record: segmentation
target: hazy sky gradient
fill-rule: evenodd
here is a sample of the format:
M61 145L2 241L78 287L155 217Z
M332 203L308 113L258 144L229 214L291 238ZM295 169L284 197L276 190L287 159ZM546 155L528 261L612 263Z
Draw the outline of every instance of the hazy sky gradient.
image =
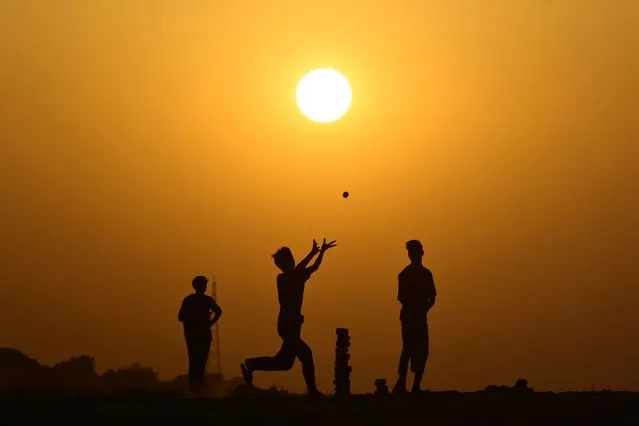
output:
M96 356L100 370L140 362L158 368L163 378L186 371L186 354L176 313L194 275L204 273L218 278L224 374L234 377L243 358L277 351L275 267L270 256L279 245L289 245L300 260L310 248L313 237L339 240L307 287L304 336L315 352L320 388L331 389L336 326L351 328L354 391L371 391L375 377L394 379L400 346L396 275L407 264L404 242L421 238L438 287L439 300L430 315L432 350L424 386L431 388L475 389L525 378L537 389L610 388L639 390L639 312L639 191L639 4L633 0L587 0L275 1L233 0L206 2L84 0L0 0L0 200L0 346L16 347L47 364L82 352ZM295 107L295 84L308 69L335 66L353 83L353 107L341 122L326 126L307 121ZM304 389L298 364L291 373L257 375L257 385L282 384L296 390Z

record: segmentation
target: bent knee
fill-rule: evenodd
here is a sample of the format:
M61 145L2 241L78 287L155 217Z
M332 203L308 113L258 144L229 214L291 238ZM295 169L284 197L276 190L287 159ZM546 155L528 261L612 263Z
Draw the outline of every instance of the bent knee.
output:
M301 362L312 361L313 359L313 353L311 349L307 345L307 347L300 349L298 353L298 358L299 358Z
M283 361L283 365L284 369L289 370L291 370L293 367L295 360L294 356L289 358L287 358Z
M276 356L277 363L282 370L288 370L292 369L293 366L295 361L295 355L293 354L283 354Z

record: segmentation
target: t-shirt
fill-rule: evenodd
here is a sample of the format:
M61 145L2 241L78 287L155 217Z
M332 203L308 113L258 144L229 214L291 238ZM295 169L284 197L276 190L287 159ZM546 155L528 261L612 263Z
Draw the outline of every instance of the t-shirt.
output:
M398 299L402 305L400 316L400 320L425 320L428 309L432 304L436 295L436 291L432 274L430 270L422 265L415 265L411 264L404 269L398 276Z
M186 334L210 334L210 329L211 313L218 308L217 304L213 298L207 295L194 293L184 298L177 318L184 324L184 330Z
M277 282L278 298L280 306L280 316L288 319L301 318L301 312L304 294L305 284L310 277L311 273L307 267L300 269L295 269L289 272L280 273L277 278Z

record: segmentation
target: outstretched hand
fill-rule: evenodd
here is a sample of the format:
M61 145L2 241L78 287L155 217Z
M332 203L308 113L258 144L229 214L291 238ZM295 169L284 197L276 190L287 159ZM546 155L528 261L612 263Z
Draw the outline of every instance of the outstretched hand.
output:
M313 246L311 252L313 253L317 253L321 250L320 249L318 245L318 244L314 238L313 242Z
M334 240L328 243L326 241L324 238L322 246L320 250L322 252L324 252L328 250L328 249L336 246L336 241Z

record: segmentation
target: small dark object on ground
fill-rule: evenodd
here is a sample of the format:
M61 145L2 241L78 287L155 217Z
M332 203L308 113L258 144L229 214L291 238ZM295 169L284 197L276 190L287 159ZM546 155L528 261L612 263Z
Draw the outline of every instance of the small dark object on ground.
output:
M489 385L483 390L488 393L533 393L534 389L528 386L527 380L523 379L518 379L513 387L509 387L505 385L498 386L496 385Z
M374 394L377 396L386 396L390 395L386 380L387 379L377 379L376 381L375 379L375 384L376 390Z

